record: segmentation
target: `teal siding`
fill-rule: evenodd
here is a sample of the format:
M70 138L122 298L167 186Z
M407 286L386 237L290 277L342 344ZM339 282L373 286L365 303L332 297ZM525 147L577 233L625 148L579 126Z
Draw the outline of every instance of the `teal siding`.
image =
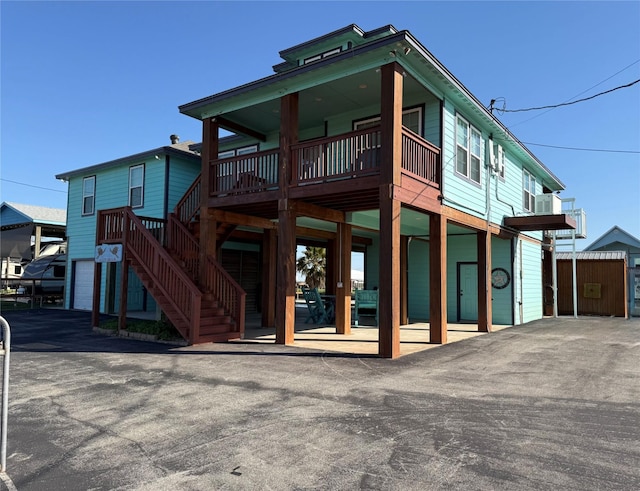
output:
M73 177L69 180L67 223L68 251L68 266L73 260L94 258L97 212L99 210L128 206L129 178L129 167L145 163L144 188L144 206L133 210L138 215L160 218L164 216L165 202L164 186L165 182L165 158L158 159L136 162L103 170L96 174L95 203L96 214L82 217L82 188L83 178L92 175ZM175 157L176 165L175 173L170 175L169 205L174 205L179 200L198 174L200 166ZM106 268L102 267L100 312L106 312ZM71 291L71 275L67 275L66 291ZM155 302L147 300L148 310L155 309ZM70 309L71 298L67 296L65 306Z
M410 242L408 251L408 263L409 267L408 278L408 314L410 322L416 322L422 320L428 320L430 316L430 285L429 242L419 239L415 239Z
M514 277L512 269L511 250L513 241L500 239L496 237L492 237L492 269L500 267L504 269L509 273L511 280L508 286L502 289L498 289L491 287L492 307L492 322L497 325L513 325L513 293Z
M30 221L30 219L12 209L11 209L6 206L2 208L2 213L0 219L1 225L5 226L26 223Z
M525 323L542 318L543 314L542 269L541 245L524 240L519 240L517 244L515 260L515 284L516 292L515 297L516 319L516 324Z
M199 161L195 162L191 160L182 159L172 156L170 158L169 180L168 201L167 207L168 212L172 212L177 204L184 195L186 191L193 183L201 170L201 166ZM164 183L161 184L164 188Z
M461 262L477 262L477 234L471 232L470 235L449 235L447 239L447 315L449 322L458 322L458 296L459 288L457 274L457 264Z
M371 245L367 246L365 260L365 285L364 289L372 289L375 287L379 287L379 256L380 246L379 237L376 237Z
M455 141L456 109L446 100L444 107L443 115L444 121L444 139L442 151L442 171L444 204L477 217L486 218L487 210L486 190L487 172L485 166L481 166L480 184L473 182L456 172L456 145ZM487 135L483 134L481 155L484 155L486 145L485 140ZM480 131L480 127L475 124L466 114L460 114Z

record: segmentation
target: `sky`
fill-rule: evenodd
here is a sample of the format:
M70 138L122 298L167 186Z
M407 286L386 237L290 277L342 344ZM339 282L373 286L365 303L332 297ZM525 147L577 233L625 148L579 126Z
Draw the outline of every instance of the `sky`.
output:
M640 239L640 82L582 102L549 109L514 113L508 111L569 103L640 80L640 2L528 2L398 1L314 2L296 1L96 2L92 1L44 2L1 0L0 5L0 200L65 209L67 184L56 180L54 175L167 145L171 134L178 134L182 140L201 141L201 122L179 113L178 106L272 74L272 67L282 61L277 52L354 23L366 31L390 24L411 33L485 105L496 99L497 116L566 186L560 197L575 198L575 205L587 213L587 239L576 241L580 251L616 225Z

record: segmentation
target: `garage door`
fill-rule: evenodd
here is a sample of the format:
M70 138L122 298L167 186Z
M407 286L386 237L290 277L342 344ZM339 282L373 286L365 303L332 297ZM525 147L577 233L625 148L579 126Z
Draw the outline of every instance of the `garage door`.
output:
M94 271L94 261L90 260L86 261L74 261L74 283L72 304L72 308L83 310L92 310Z

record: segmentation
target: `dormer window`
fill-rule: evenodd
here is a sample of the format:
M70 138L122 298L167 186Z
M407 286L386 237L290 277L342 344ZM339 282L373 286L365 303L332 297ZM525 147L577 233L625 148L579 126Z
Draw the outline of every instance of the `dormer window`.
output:
M317 55L312 56L303 60L303 64L308 64L325 58L332 55L340 53L342 50L342 46L335 48Z

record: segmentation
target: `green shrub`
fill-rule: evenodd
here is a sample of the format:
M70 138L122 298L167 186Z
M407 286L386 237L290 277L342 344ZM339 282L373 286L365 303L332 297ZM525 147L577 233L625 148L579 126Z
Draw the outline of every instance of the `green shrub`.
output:
M180 339L181 336L171 323L164 319L160 320L148 320L128 319L126 325L126 330L130 332L135 332L152 335L156 336L158 340L169 340ZM115 331L118 327L118 318L105 321L101 324L101 328Z

